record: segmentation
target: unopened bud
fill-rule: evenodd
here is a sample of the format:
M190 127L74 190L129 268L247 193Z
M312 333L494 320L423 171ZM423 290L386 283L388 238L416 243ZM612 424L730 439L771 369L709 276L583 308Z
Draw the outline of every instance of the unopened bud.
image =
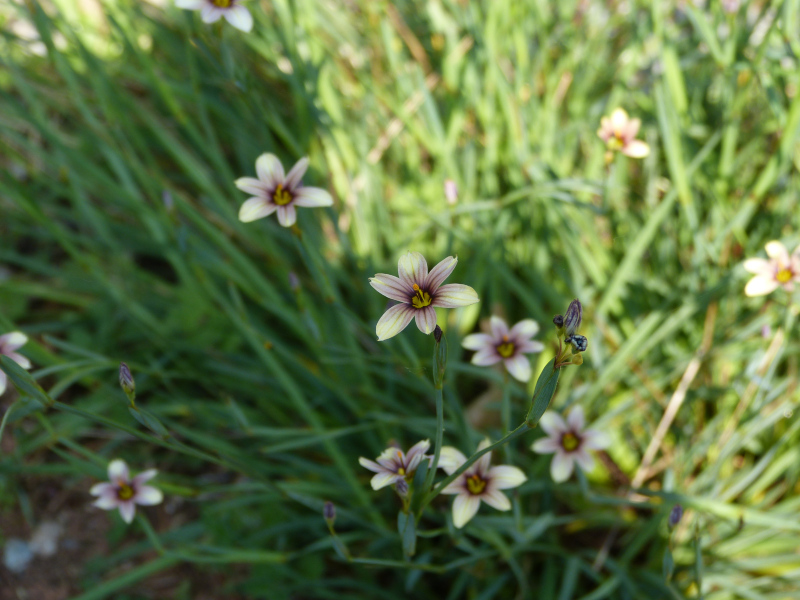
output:
M132 404L135 398L135 382L130 370L126 363L122 362L121 361L119 371L119 379L121 387Z
M582 354L578 353L579 354L574 354L572 358L571 359L571 363L574 365L578 366L583 364L584 360Z
M573 347L573 352L582 352L586 351L588 345L588 341L586 337L578 334L573 335L569 336L565 339L565 342L571 344Z
M683 515L683 508L680 504L676 504L672 509L669 515L668 524L670 529L674 528L680 521Z
M564 319L563 315L558 315L554 316L553 321L554 325L558 328L560 328L564 326Z
M395 488L398 494L402 497L406 497L409 492L409 485L405 479L401 479L396 482Z
M325 501L323 509L323 516L325 520L329 527L332 527L336 518L336 514L335 505L329 501Z
M564 324L566 336L568 337L576 333L581 323L582 317L582 306L579 300L575 299L570 304L564 317Z
M433 379L435 389L442 389L447 360L447 340L438 324L434 331L435 342L433 360Z

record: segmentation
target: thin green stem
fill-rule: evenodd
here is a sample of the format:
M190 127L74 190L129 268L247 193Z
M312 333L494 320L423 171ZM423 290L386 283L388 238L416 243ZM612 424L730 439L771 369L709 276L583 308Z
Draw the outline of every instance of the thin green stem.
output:
M10 405L3 416L2 421L0 424L0 440L2 440L3 433L6 426L9 418L11 414L18 404L16 401Z
M443 480L425 496L420 504L420 514L428 504L448 485L454 481L462 474L473 464L485 454L499 448L527 432L530 429L525 421L522 424L496 442L478 451L466 460L466 462L450 475Z
M437 427L435 441L433 460L427 472L422 491L427 494L433 484L433 482L438 465L443 441L443 431L444 427L443 420L443 389L436 389L436 395L435 399L437 418Z

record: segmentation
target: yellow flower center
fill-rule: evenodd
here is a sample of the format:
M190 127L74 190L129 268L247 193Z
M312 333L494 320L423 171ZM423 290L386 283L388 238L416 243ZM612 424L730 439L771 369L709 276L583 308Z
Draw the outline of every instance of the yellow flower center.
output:
M782 268L784 269L779 270L776 276L776 280L781 283L786 283L790 281L793 277L793 273L791 269L787 268Z
M414 307L418 309L425 307L431 304L432 300L430 294L422 290L417 284L413 284L413 288L415 292L415 296L412 297L411 302Z
M480 478L480 476L476 474L471 475L473 476L468 477L466 482L468 491L473 495L477 495L481 494L484 490L486 486L486 481Z
M611 150L621 150L625 145L624 141L620 135L615 133L616 134L607 141L607 147Z
M571 432L563 433L561 440L561 444L564 449L569 452L576 450L579 446L580 442L577 436Z
M503 342L496 347L497 352L504 358L509 358L514 354L515 350L515 345L511 342L509 340L508 336L503 336Z
M135 494L133 488L129 485L125 483L120 483L117 492L118 499L123 500L130 500Z
M289 204L292 200L292 195L288 190L284 189L283 185L279 184L276 189L273 195L273 200L277 205L282 206ZM230 2L230 0L213 0L216 2Z
M228 8L232 5L233 1L234 0L211 0L211 3L216 6L220 8Z
M405 469L401 467L401 468L398 469L397 474L402 475L406 475L406 473Z

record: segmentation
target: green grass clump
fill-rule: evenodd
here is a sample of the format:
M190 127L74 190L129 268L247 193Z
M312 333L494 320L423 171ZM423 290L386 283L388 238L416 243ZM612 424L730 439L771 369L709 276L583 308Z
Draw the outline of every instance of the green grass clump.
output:
M799 595L798 337L790 295L780 290L767 297L745 298L743 259L762 255L765 242L780 238L791 251L800 241L797 166L800 162L800 0L749 2L731 14L719 3L490 1L274 0L248 3L256 25L245 35L222 22L207 27L198 14L136 0L105 1L93 11L64 0L0 8L0 308L0 333L20 329L32 339L24 349L49 400L20 399L8 416L0 467L0 508L42 518L26 501L32 488L53 479L81 502L112 458L123 457L135 471L155 466L170 508L149 508L125 533L115 524L111 552L86 563L76 598L123 597L156 573L188 563L225 581L216 598L460 598L785 600ZM549 478L549 460L528 450L539 432L517 438L495 456L528 474L508 514L482 509L464 530L452 528L449 497L438 496L417 526L416 554L405 558L395 516L401 503L389 489L374 493L358 456L373 458L394 439L404 448L437 433L430 358L433 342L412 326L381 344L373 333L387 303L367 282L377 272L393 273L401 253L423 252L431 266L450 254L460 257L451 281L475 287L481 303L438 314L450 347L444 391L444 443L470 452L483 437L502 437L501 406L510 407L512 426L527 415L533 388L472 364L459 342L493 314L538 320L546 350L533 358L535 375L556 355L550 320L576 296L584 303L585 363L564 370L550 411L578 405L614 442L593 473L558 485ZM300 210L296 229L283 229L273 217L243 225L236 217L246 196L232 182L253 174L256 156L269 150L289 165L307 154L312 162L305 181L333 192L334 208ZM609 163L597 133L601 118L620 106L639 119L652 153L641 162L618 155ZM116 380L121 359L134 371L139 412L131 412ZM321 511L326 500L337 505L336 538L330 536ZM671 534L665 520L676 502L687 512ZM447 204L442 186L447 178L458 184L458 203ZM669 404L678 409L669 427L657 432ZM666 548L675 561L671 578L663 574ZM188 599L200 592L189 583L179 591Z

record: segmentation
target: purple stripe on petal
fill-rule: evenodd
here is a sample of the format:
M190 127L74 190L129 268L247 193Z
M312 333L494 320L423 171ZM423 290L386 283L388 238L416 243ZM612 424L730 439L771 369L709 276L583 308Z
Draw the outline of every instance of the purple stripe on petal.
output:
M471 360L472 364L480 366L489 366L499 362L503 359L497 352L494 346L482 349L474 354Z
M416 323L420 331L426 334L431 334L436 326L436 316L435 309L431 306L427 306L416 310Z
M416 284L423 287L428 275L428 268L426 260L420 253L414 252L408 252L399 259L398 268L400 279L404 281L407 285L412 286Z
M453 308L470 305L480 301L476 292L472 287L460 284L447 284L440 287L432 294L433 298L431 306L446 308Z
M294 205L302 207L324 207L333 205L333 200L329 192L321 188L302 186L294 192Z
M296 208L291 204L282 206L278 206L277 210L277 214L278 220L281 226L285 227L289 227L293 225L296 221Z
M294 165L285 178L284 187L290 191L293 191L301 182L303 176L307 170L309 163L308 157L303 157Z
M429 273L423 286L424 289L431 293L440 287L443 282L452 272L456 266L458 261L457 257L451 257L446 258L436 265Z
M386 297L408 304L410 297L414 295L414 291L398 277L386 274L379 273L369 280L371 286L378 292Z
M119 504L119 511L124 521L128 524L132 522L135 515L135 504L132 500L130 501L126 501Z
M377 323L376 328L376 333L379 341L383 341L396 335L402 331L410 322L414 317L414 310L408 304L398 304L388 309Z

